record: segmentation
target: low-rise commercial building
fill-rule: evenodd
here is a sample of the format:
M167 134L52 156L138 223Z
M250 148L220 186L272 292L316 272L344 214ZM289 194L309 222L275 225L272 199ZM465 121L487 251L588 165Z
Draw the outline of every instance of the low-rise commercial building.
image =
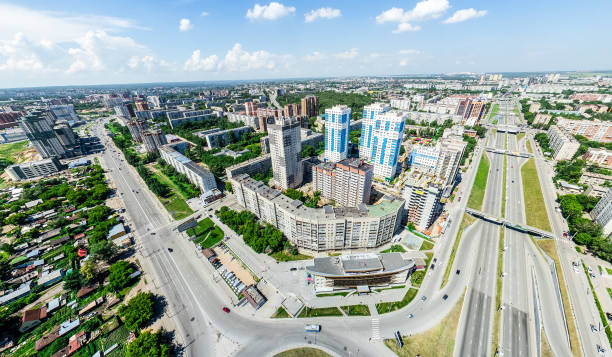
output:
M369 202L373 175L373 166L359 159L345 159L337 163L327 162L321 163L313 168L313 189L320 192L323 198L332 199L338 204L349 207L354 207L360 204Z
M555 125L552 125L547 132L547 136L549 140L549 146L553 151L553 155L552 155L555 160L571 160L578 149L580 145L578 141L571 135L563 129Z
M316 292L327 292L337 290L355 289L359 293L368 293L372 287L381 287L404 284L408 278L416 269L415 262L410 259L404 259L400 253L363 253L331 257L314 258L314 265L305 267L314 278L314 287Z
M230 181L239 204L257 216L263 221L276 227L287 237L290 242L298 247L316 251L334 250L377 247L390 241L401 223L404 205L404 200L395 197L385 196L377 205L369 206L361 203L358 207L342 208L327 206L320 208L311 208L304 206L301 201L291 199L280 192L243 174L233 177Z

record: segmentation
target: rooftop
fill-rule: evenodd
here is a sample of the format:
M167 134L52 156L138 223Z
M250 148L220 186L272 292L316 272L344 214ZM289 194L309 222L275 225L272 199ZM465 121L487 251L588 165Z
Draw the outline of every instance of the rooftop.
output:
M391 273L409 269L414 263L413 259L404 260L401 253L365 253L345 255L334 257L313 258L314 265L306 267L308 271L318 275L322 275L331 277L335 276L339 277L349 275L361 275L385 273Z

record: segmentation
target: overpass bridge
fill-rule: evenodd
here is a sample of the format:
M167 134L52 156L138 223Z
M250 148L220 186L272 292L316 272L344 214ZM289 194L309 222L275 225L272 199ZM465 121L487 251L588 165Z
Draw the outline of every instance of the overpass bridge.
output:
M551 238L551 239L555 237L553 233L536 228L531 226L525 225L520 225L507 220L503 218L492 216L481 211L469 208L466 208L466 212L471 215L489 222L504 226L511 229L521 232L539 236L545 238Z
M485 151L500 154L525 158L529 158L533 156L533 154L525 152L518 152L501 149L500 149L493 147L485 147Z

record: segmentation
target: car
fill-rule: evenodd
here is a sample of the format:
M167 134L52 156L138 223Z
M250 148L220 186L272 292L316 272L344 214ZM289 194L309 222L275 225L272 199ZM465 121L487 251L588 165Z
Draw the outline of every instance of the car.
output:
M437 262L437 258L434 258L433 261L435 264Z
M409 315L408 313L408 318L413 318L414 316L411 312Z
M427 297L426 296L422 296L421 299L422 302L426 301Z
M222 310L226 313L230 313L230 309L227 307L223 307Z
M296 271L298 269L296 267L292 267L288 270L292 271Z
M435 266L435 264L431 264L430 269L433 270L434 270Z
M597 328L592 324L590 326L592 332L594 333L598 332Z
M605 354L605 350L602 346L598 345L597 346L597 350L599 354L603 355Z
M460 274L460 270L457 270L456 273L456 275L459 275Z
M442 298L444 300L446 300L448 297L447 293L446 295L445 293Z
M589 273L590 277L594 279L595 278L597 277L592 273Z
M169 247L167 248L169 252L173 252L173 249Z

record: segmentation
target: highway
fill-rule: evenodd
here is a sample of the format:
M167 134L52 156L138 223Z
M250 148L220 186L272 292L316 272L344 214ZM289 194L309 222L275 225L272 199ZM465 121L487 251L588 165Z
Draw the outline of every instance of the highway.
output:
M601 321L587 280L581 266L577 274L572 267L572 261L580 261L580 256L575 250L573 242L563 237L563 232L568 230L567 225L561 214L555 211L556 203L556 195L552 177L554 177L554 171L552 166L544 157L533 139L534 133L530 131L525 137L531 142L531 146L534 150L535 158L545 201L546 208L556 240L556 244L571 304L572 313L575 318L582 350L585 356L598 356L597 345L602 346L605 350L606 355L612 355L609 343L604 330L592 332L591 325L598 326Z

